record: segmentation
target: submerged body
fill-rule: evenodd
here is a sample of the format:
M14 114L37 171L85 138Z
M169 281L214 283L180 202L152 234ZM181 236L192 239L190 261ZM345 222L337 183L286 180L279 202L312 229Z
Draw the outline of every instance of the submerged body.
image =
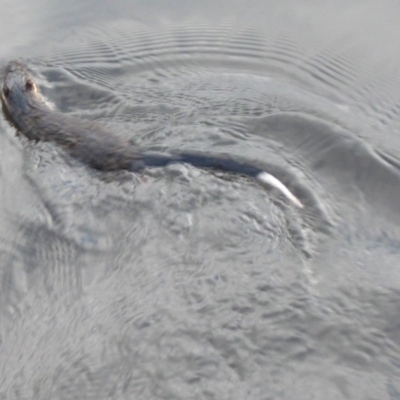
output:
M121 137L105 129L96 123L79 119L53 110L44 99L35 81L23 64L16 62L12 62L7 66L1 92L1 97L4 111L7 117L17 129L29 139L55 142L75 158L97 169L110 171L117 170L139 171L146 167L161 167L173 163L187 163L197 167L232 172L249 176L257 180L260 184L277 188L285 197L298 207L302 207L301 203L281 181L264 171L249 164L238 162L230 158L207 156L190 152L158 153L142 151Z

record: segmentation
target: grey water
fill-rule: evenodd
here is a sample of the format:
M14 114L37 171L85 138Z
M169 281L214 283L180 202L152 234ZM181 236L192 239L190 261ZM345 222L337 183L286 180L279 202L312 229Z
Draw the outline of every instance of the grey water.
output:
M246 160L281 178L305 204L302 210L291 205L274 190L267 191L247 178L180 165L145 170L143 174L98 172L72 159L51 143L28 143L0 116L0 399L305 399L400 399L400 41L400 3L393 0L318 1L314 0L189 1L185 0L32 2L0 0L0 67L15 59L24 60L32 70L49 102L62 112L101 123L143 148L192 150Z

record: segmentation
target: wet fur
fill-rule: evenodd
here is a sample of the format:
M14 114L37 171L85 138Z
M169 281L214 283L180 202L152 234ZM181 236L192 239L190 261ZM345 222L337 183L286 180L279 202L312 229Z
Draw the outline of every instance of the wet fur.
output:
M54 111L42 96L35 81L24 64L17 62L12 62L7 66L1 92L1 96L4 113L9 121L23 134L30 140L39 140L55 142L74 157L96 169L110 171L120 170L139 171L146 167L161 167L173 163L187 163L199 168L219 170L247 175L255 179L263 186L276 188L288 199L299 208L303 205L281 181L261 169L246 163L239 162L228 157L217 157L188 152L160 153L155 153L143 151L135 147L127 140L107 130L97 123L83 120Z

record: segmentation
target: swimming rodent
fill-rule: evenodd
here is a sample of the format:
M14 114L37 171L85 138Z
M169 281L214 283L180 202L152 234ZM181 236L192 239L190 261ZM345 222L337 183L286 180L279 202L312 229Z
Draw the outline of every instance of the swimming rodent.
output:
M276 188L289 200L298 207L304 207L299 199L279 180L272 175L254 166L221 156L210 156L188 152L159 153L141 150L131 144L125 139L107 130L97 123L83 120L64 114L52 109L41 94L38 85L24 64L13 61L7 66L1 92L2 103L4 112L8 120L23 134L30 140L54 142L62 147L72 156L96 169L108 171L125 170L136 172L148 167L162 167L172 163L186 163L199 168L231 172L246 175L253 178L263 186Z

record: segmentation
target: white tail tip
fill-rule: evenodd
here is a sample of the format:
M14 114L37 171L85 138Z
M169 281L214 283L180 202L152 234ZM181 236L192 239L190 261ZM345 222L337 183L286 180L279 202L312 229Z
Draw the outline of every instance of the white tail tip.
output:
M260 172L256 177L256 179L261 182L260 183L272 186L272 187L276 188L281 191L283 195L296 205L297 207L302 208L303 208L303 204L297 199L283 183L276 178L270 174L265 172Z

